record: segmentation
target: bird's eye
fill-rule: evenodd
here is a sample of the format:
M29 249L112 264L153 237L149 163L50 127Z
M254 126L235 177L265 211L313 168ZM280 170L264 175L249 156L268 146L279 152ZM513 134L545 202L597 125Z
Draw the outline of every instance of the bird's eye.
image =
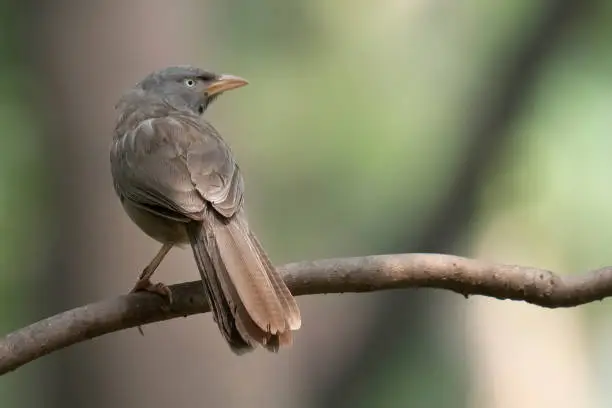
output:
M195 86L196 83L194 79L188 78L189 79L185 79L184 82L185 86L190 87L190 88Z

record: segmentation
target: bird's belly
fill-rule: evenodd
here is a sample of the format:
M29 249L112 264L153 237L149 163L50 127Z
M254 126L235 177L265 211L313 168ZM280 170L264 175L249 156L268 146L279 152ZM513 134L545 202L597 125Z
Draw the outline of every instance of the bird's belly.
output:
M132 204L127 200L123 200L123 206L130 219L146 234L157 241L163 244L170 243L179 246L181 246L189 242L184 223L159 216L153 213Z

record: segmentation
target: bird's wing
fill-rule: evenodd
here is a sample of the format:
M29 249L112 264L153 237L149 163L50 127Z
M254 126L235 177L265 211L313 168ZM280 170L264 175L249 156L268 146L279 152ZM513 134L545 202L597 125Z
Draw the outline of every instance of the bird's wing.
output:
M119 196L162 216L179 220L201 219L207 201L223 216L230 217L241 207L243 196L243 180L229 148L210 124L203 123L186 116L177 115L146 119L132 130L115 138L111 151L111 164L115 187Z

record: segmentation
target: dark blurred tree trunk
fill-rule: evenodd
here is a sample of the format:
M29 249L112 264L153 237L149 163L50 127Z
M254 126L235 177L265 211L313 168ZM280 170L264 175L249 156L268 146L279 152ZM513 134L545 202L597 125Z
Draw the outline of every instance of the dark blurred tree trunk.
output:
M455 172L454 181L439 203L430 223L415 243L405 236L406 230L400 221L398 235L382 246L385 252L418 252L457 253L457 241L465 234L476 211L480 189L506 146L510 143L511 127L515 119L519 117L548 58L571 29L594 14L596 1L548 0L544 6L534 7L539 10L540 15L530 32L523 34L524 27L517 27L517 38L523 38L514 49L510 49L502 67L496 60L489 71L496 73L483 75L487 82L475 91L474 104L468 104L472 109L466 113L465 148L463 153L462 167ZM408 352L417 360L425 353L436 356L435 345L430 340L437 323L435 319L423 319L422 315L430 315L444 295L427 292L408 295L403 292L385 294L375 324L363 346L364 352L355 354L359 359L349 363L338 376L337 380L325 385L325 391L316 406L333 408L353 406L361 394L375 392L368 387L372 380L389 374L389 368L399 354L405 357ZM394 316L394 321L390 322L388 316Z
M30 3L28 35L34 71L29 77L39 92L38 111L45 121L46 152L50 171L47 175L47 225L40 226L47 239L50 260L45 266L46 281L42 282L35 298L41 316L127 291L156 246L127 223L112 190L108 154L114 117L113 106L122 91L150 70L179 61L188 61L197 48L186 23L191 12L191 3L141 0L126 1L65 1ZM138 381L146 373L154 372L158 353L155 343L139 336L135 330L120 336L111 337L73 347L35 363L51 372L45 378L53 383L46 388L52 393L45 401L45 407L161 406L155 400L162 391L158 380ZM135 348L149 352L150 358L136 365L131 363L129 353ZM181 406L195 405L178 397L174 400Z
M32 15L29 42L41 95L38 109L46 121L46 142L50 171L48 175L48 225L43 226L48 236L50 260L45 266L46 279L36 297L40 305L40 317L129 290L140 271L158 249L158 245L139 231L123 212L112 190L108 154L114 118L114 104L122 92L150 71L167 65L192 64L215 69L209 54L202 64L201 55L216 43L198 29L207 21L205 3L188 0L176 2L159 0L70 1L66 0L30 7ZM286 401L298 398L290 389L297 376L287 375L293 366L262 352L239 359L228 350L209 314L144 327L144 338L135 329L113 334L60 351L32 364L53 373L44 377L52 382L45 407L72 407L201 406L297 406ZM177 250L170 254L156 274L156 279L171 283L197 279L198 275L190 250Z

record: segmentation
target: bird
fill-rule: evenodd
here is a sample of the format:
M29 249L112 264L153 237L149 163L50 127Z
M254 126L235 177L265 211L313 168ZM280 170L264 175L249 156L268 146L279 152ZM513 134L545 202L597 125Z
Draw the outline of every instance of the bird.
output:
M248 85L248 81L235 75L219 74L190 65L176 65L153 71L123 94L115 106L116 116L110 155L111 170L114 189L128 217L147 235L162 244L160 249L142 271L131 292L149 291L160 295L172 304L172 291L162 282L153 283L150 278L172 248L191 246L206 297L219 330L233 352L240 355L261 346L273 352L292 344L293 332L301 327L300 311L295 299L249 226L244 206L244 181L241 171L229 146L204 116L211 104L223 93Z

